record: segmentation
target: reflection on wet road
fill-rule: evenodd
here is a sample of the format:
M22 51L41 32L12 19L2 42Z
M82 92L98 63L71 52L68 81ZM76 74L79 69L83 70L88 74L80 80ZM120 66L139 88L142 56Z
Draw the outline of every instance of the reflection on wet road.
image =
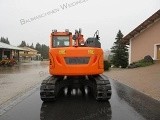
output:
M16 74L19 73L17 74L22 73L28 73L33 72L33 70L39 69L47 66L48 68L48 62L34 61L27 63L20 63L17 65L12 66L14 67L0 67L0 73L3 74Z
M148 97L117 82L113 80L111 80L113 90L113 94L112 97L109 101L99 102L96 101L90 92L87 94L78 94L80 93L67 95L62 92L59 95L56 101L54 102L42 102L40 99L39 93L39 89L38 87L35 93L30 96L17 105L12 109L0 117L0 120L159 120L160 116L160 103Z
M54 120L52 119L61 120L89 120L87 119L94 120L101 120L105 119L110 120L111 118L111 107L110 103L106 101L107 102L99 102L95 101L94 97L91 95L66 95L65 97L60 95L55 103L47 103L45 102L42 104L40 116L41 118L41 120Z
M80 90L77 90L73 89L70 94L66 94L67 89L62 90L57 99L55 102L42 102L40 99L39 90L39 86L36 88L34 93L33 93L1 116L0 115L0 120L160 120L160 102L159 102L132 89L122 84L121 84L114 80L110 80L112 87L112 96L110 100L109 101L97 102L93 96L92 95L90 91L88 92L87 93L88 89L86 87L86 93L82 94ZM34 71L33 67L32 70L30 68L23 71L31 70L28 72L33 71ZM36 66L35 64L31 67ZM5 75L5 70L4 73ZM26 77L28 76L23 76Z

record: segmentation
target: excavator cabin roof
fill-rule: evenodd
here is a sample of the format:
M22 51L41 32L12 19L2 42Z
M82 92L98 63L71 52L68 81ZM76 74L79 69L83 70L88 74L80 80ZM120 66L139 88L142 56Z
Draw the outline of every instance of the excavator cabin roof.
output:
M72 35L71 31L70 33L68 29L66 29L65 32L57 32L57 30L52 30L51 36L52 35L60 35L58 36L63 35L61 36L65 35L63 36L68 35Z

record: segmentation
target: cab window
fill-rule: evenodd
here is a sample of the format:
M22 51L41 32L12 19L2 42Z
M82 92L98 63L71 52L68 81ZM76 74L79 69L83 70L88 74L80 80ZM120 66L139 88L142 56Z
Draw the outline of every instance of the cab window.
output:
M53 47L69 47L70 41L69 40L69 36L53 36L53 40L52 44L53 42Z

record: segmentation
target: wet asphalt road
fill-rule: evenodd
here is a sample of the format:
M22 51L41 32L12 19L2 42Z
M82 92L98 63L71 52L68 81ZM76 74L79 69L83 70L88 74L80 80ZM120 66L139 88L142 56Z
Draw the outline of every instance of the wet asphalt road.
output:
M43 102L40 100L39 91L39 86L35 89L33 93L4 114L0 116L0 120L160 120L160 102L157 101L126 86L121 84L114 80L110 80L112 87L112 96L110 100L109 101L99 102L96 101L90 92L87 93L87 88L86 90L86 94L81 94L81 92L80 91L76 92L73 89L71 95L67 95L65 94L66 90L63 90L59 95L56 101L54 102Z

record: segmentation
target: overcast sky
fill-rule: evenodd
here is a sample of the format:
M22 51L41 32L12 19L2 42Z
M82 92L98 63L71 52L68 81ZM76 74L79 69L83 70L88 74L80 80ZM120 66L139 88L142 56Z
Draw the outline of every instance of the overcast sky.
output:
M132 30L153 14L160 9L160 0L98 0L39 0L0 0L0 37L8 37L11 44L16 46L20 44L22 40L25 40L30 46L33 42L34 46L38 43L43 44L49 45L49 38L50 34L53 29L57 29L59 31L63 31L68 28L72 33L77 29L82 28L82 32L85 39L93 36L96 30L99 30L102 47L105 50L110 49L115 41L115 38L119 28L125 36Z

